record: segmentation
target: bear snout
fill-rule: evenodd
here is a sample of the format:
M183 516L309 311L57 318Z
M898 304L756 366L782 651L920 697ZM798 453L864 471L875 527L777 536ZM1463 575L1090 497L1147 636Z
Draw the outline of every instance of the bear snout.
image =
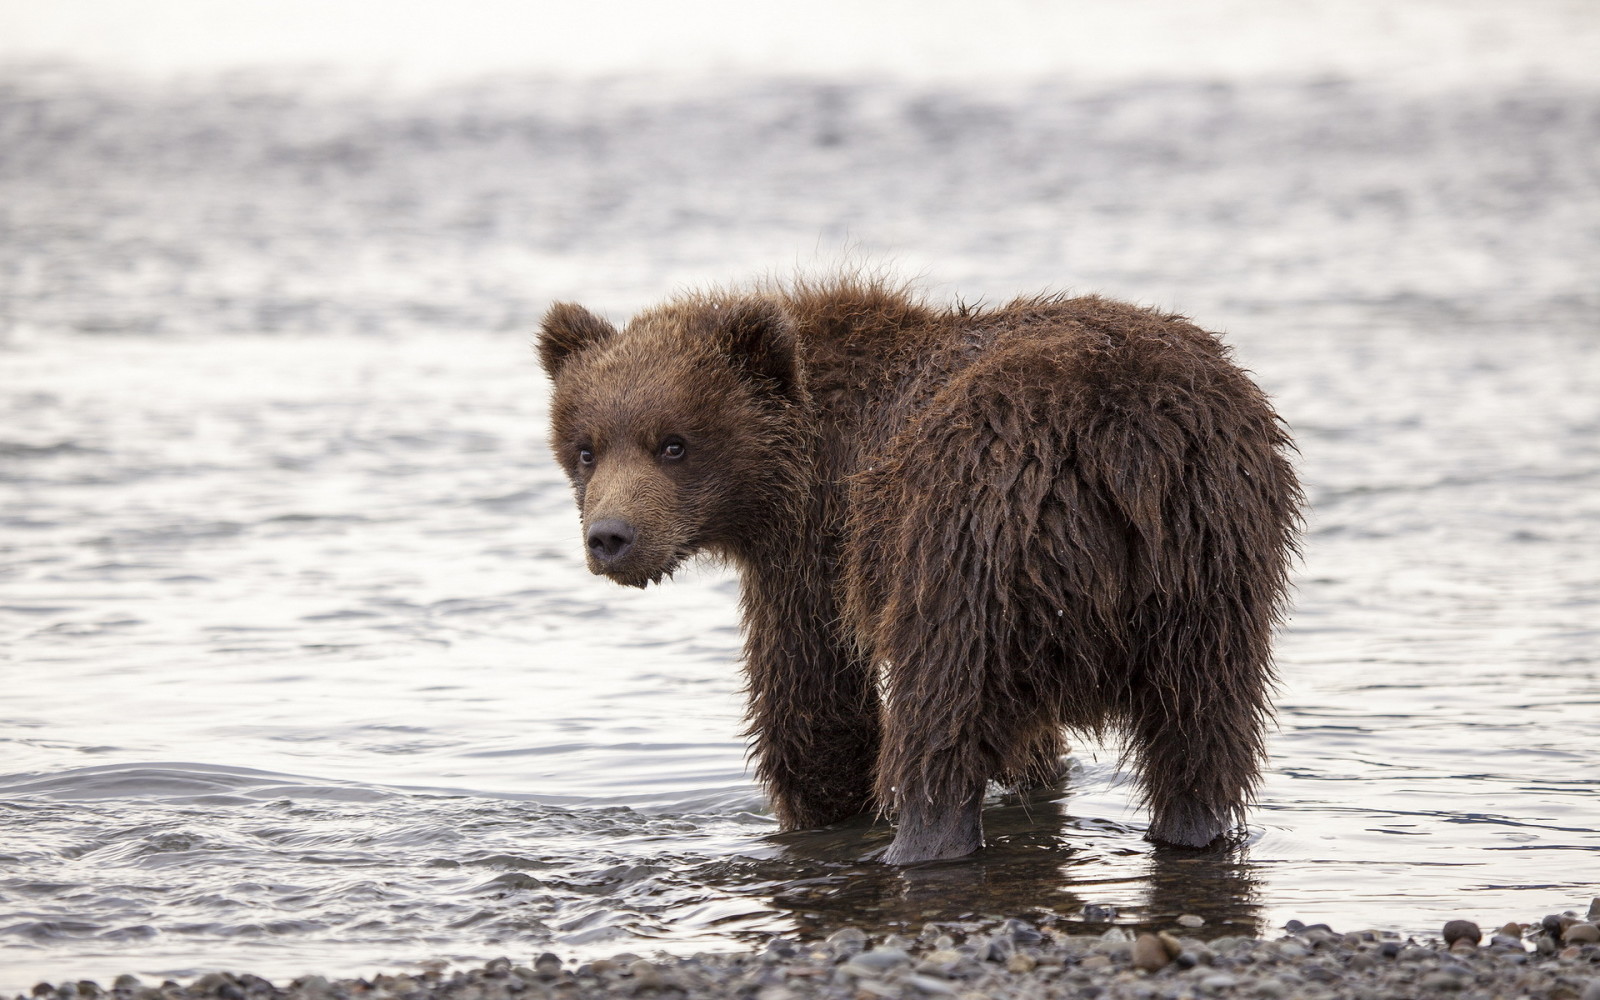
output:
M605 518L595 522L589 527L586 540L589 554L602 568L619 562L632 550L636 535L636 529L627 522L617 518Z

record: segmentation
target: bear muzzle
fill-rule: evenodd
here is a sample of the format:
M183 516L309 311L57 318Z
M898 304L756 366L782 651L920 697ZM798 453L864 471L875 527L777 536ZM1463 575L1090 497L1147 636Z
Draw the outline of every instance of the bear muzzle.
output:
M613 516L592 521L585 533L589 569L596 575L602 575L621 585L642 588L671 574L683 557L681 553L671 550L661 551L660 538L654 539L657 544L647 544L653 539L641 537L639 529L626 520Z

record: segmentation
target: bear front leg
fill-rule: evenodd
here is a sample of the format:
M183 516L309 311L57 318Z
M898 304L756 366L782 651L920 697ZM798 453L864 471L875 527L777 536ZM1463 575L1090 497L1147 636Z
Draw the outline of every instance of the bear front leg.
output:
M830 627L835 618L830 605L821 613L798 613L781 602L765 604L746 592L746 666L749 693L748 730L758 774L784 831L814 828L849 819L872 806L872 768L879 751L879 696L867 661L838 642Z

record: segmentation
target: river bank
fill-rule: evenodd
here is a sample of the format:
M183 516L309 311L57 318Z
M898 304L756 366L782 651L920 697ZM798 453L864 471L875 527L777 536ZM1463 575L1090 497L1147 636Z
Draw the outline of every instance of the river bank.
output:
M1081 933L1089 925L1078 921L1039 925L1016 919L927 924L913 936L870 936L856 927L841 928L822 941L803 943L776 936L752 952L645 957L629 953L577 964L547 952L522 964L505 957L468 970L431 962L417 972L335 980L312 974L282 984L244 973L212 972L188 982L148 983L126 974L107 986L87 981L37 984L30 993L35 1000L350 1000L482 1000L647 996L776 1000L910 998L991 998L1080 997L1089 1000L1168 1000L1212 996L1346 1000L1451 995L1467 998L1537 998L1541 1000L1600 1000L1600 902L1599 896L1587 908L1485 927L1465 918L1448 922L1437 937L1420 940L1378 930L1343 931L1291 919L1277 936L1208 936L1201 918L1182 916L1169 928L1132 929L1116 925L1099 933Z

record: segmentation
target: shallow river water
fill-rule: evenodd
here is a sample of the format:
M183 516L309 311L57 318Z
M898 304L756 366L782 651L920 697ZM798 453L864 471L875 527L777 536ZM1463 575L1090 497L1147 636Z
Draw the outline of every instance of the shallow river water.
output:
M736 947L761 937L997 915L1130 924L1198 912L1211 927L1265 931L1291 917L1422 933L1463 912L1498 923L1588 901L1600 875L1600 86L1556 80L1403 89L1338 78L1142 83L1049 79L1020 84L517 78L385 96L249 75L141 83L49 66L12 66L0 82L0 991L61 978L245 969L271 976L366 973L422 960ZM1247 843L1232 852L1164 852L1145 843L1114 746L1077 742L1063 787L1022 802L996 794L986 816L991 845L976 858L894 871L859 859L888 838L880 824L780 836L744 764L735 581L711 566L650 592L623 591L585 573L570 494L543 446L547 391L528 346L548 302L575 296L616 318L688 284L827 267L844 259L918 275L931 296L1000 299L1049 287L1097 290L1187 311L1228 336L1296 431L1311 507L1293 614L1279 638L1279 726Z

